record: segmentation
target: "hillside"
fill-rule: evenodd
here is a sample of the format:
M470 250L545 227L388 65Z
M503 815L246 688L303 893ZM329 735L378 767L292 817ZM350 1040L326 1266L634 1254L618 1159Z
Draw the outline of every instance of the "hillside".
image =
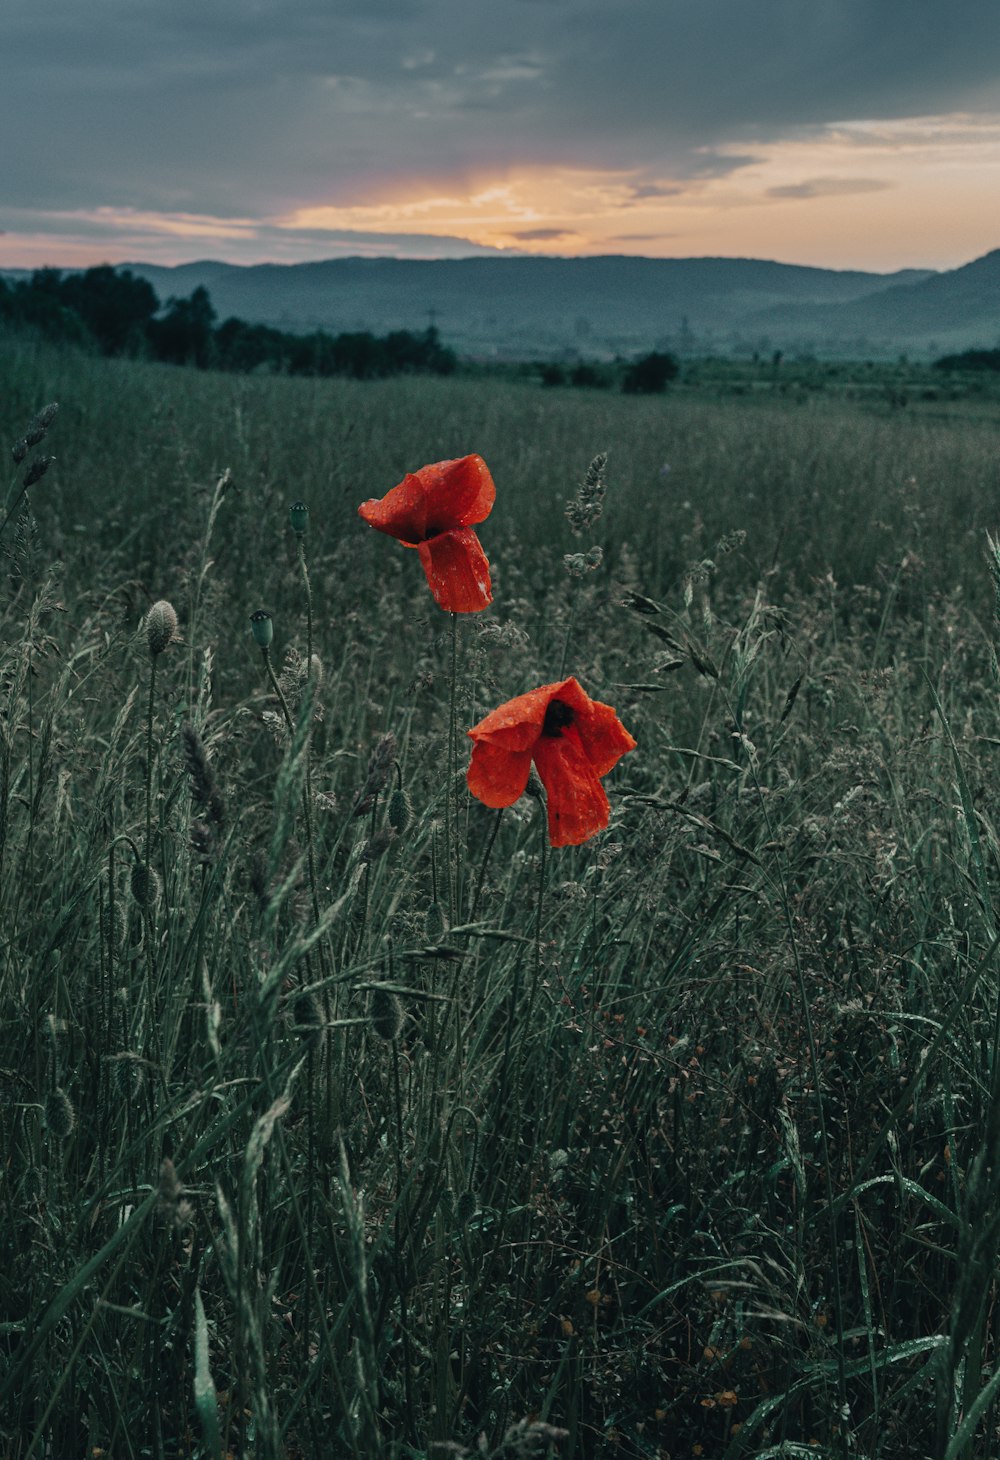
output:
M466 354L515 358L563 353L605 358L660 346L687 353L715 350L787 348L795 332L778 339L767 323L772 310L822 307L835 311L893 285L906 288L930 278L928 271L915 270L889 276L855 271L834 271L759 260L714 258L669 260L621 257L581 259L479 258L428 261L358 258L285 266L266 264L244 268L210 261L169 268L139 264L129 266L150 281L162 299L207 287L221 319L230 314L287 329L421 329L433 320L448 343Z
M891 357L900 352L926 357L1000 343L1000 248L952 271L907 270L892 274L829 270L754 259L702 258L672 260L613 256L586 258L481 257L435 260L352 258L298 264L241 266L206 260L174 267L137 263L124 266L150 282L163 302L205 286L221 321L230 316L291 331L421 331L434 322L447 344L466 356L483 359L568 358L609 359L658 348L684 355L808 353L823 357Z
M762 327L800 339L810 337L819 352L853 336L882 344L894 343L934 352L978 346L989 346L1000 340L1000 248L959 268L881 289L848 303L777 306L763 311L754 320Z

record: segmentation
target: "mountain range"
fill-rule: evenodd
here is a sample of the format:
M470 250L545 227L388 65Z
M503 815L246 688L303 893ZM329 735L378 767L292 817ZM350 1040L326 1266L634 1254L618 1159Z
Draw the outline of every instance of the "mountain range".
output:
M685 355L787 352L820 356L886 357L903 351L917 358L1000 344L1000 252L1000 248L959 268L943 271L912 269L890 274L832 270L751 259L721 258L665 259L619 256L578 258L490 257L432 260L360 257L287 265L265 264L244 266L209 260L169 267L141 263L122 265L150 281L162 302L206 287L220 321L231 315L290 331L421 330L434 323L444 342L465 356L487 359L564 358L604 359L659 348Z

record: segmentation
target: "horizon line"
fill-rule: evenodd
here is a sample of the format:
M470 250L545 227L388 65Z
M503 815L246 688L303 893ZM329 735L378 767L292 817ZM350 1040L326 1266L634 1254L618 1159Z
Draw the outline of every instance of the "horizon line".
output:
M796 260L745 254L650 255L625 253L545 254L497 250L493 252L459 253L428 257L413 254L387 253L343 254L290 261L264 257L250 262L207 256L167 263L141 258L112 259L97 257L90 263L68 265L42 262L31 264L0 264L0 275L19 273L29 274L49 269L66 274L79 273L97 267L175 269L212 266L244 270L264 267L288 269L328 264L393 262L427 264L466 262L543 262L576 263L610 260L644 263L730 262L735 263L762 263L817 272L851 273L885 277L914 272L943 273L967 266L1000 251L1000 246L951 266L906 265L884 270L834 264L803 263Z

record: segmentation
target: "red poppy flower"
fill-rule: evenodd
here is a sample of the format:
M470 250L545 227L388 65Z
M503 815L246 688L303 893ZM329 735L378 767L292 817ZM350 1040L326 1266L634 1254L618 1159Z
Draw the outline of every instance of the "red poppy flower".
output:
M475 455L431 464L408 476L380 500L372 499L360 504L359 513L371 526L398 539L404 546L417 548L435 601L443 609L454 612L482 611L492 600L489 564L473 527L487 518L495 500L495 486L484 459Z
M467 733L475 743L466 779L471 793L489 807L500 808L513 804L525 791L532 762L546 790L550 845L579 845L607 826L610 806L600 780L636 742L622 725L612 707L590 699L574 677L561 682L546 685L515 698L495 710Z

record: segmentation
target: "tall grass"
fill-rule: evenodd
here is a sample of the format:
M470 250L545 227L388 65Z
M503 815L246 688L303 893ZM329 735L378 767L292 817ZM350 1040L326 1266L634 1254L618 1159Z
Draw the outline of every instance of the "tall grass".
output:
M0 345L1 438L13 444L42 404L61 402L40 451L57 460L20 501L27 460L11 473L0 617L0 1070L4 1140L0 1353L5 1455L408 1457L436 1454L974 1456L995 1450L998 1083L997 833L991 792L1000 733L986 529L996 529L996 428L827 401L590 398L488 380L351 383L226 378L60 354L11 340ZM497 819L448 772L449 621L433 606L414 557L358 522L355 506L424 462L478 451L491 465L499 499L481 534L494 567L495 607L458 624L457 725L564 671L615 707L639 744L611 775L612 827L585 847L545 851L543 807L528 796ZM576 538L563 509L599 452L607 451L605 515ZM272 616L274 688L249 624L261 606ZM150 609L177 611L178 635L151 654ZM287 526L296 499L310 507L306 539ZM448 821L459 865L449 904Z

